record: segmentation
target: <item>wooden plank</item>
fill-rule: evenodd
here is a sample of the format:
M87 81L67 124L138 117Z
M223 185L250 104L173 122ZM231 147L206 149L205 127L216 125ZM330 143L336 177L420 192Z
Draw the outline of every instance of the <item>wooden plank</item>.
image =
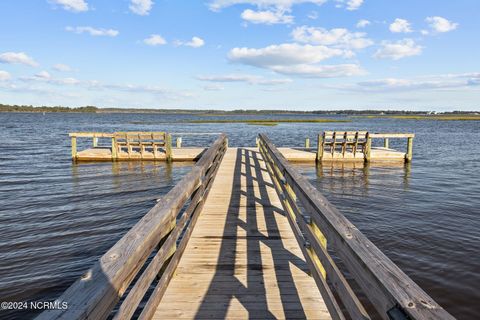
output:
M265 135L261 133L260 137L267 150L284 176L287 184L291 185L296 195L317 226L328 239L329 247L334 249L335 254L340 257L351 274L378 311L382 318L389 319L389 312L394 309L413 319L455 319L440 306L404 273L352 224L316 189L296 170L290 165Z
M230 148L225 155L206 201L176 271L159 304L153 319L200 319L212 317L216 319L265 318L295 318L331 319L313 278L306 273L307 267L300 248L290 227L261 155L255 148Z

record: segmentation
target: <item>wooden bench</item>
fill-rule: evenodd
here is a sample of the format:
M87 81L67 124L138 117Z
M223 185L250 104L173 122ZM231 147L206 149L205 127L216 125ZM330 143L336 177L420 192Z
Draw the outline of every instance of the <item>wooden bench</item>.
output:
M158 158L158 152L161 147L166 148L166 140L167 140L165 132L116 132L114 135L118 154L124 150L128 153L129 159L133 154L135 152L139 152L141 157L143 157L147 151L147 147L154 154L154 158Z

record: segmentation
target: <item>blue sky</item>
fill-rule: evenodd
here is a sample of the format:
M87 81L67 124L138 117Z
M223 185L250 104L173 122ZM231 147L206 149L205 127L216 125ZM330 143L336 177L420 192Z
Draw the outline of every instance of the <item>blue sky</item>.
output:
M401 0L203 0L197 1L159 0L125 0L111 1L89 0L3 0L0 4L0 103L18 104L147 108L276 109L316 110L337 109L480 110L480 44L478 40L480 1L474 0Z

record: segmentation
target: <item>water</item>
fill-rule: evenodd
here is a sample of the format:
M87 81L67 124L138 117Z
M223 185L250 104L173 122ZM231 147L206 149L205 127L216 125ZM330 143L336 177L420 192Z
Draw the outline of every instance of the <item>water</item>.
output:
M170 190L191 167L191 163L170 165L163 163L93 163L72 165L70 158L70 142L66 133L76 131L166 131L175 133L196 132L226 132L231 146L253 146L257 132L266 132L278 146L301 146L307 136L314 142L320 130L352 129L385 132L415 132L414 161L410 166L385 167L297 165L303 174L390 258L440 304L459 319L476 319L480 311L478 306L480 277L480 260L477 256L480 251L480 122L452 122L354 118L352 123L299 124L287 123L272 127L253 126L242 124L188 124L179 122L200 117L187 115L129 114L7 114L0 115L0 301L43 301L55 298L86 270L154 205L156 199ZM193 136L183 135L183 146L208 145L216 139L214 135ZM1 319L30 318L34 316L33 312L0 313ZM406 144L391 140L391 147L404 148ZM79 150L92 142L79 140ZM234 118L259 118L255 116L237 116Z

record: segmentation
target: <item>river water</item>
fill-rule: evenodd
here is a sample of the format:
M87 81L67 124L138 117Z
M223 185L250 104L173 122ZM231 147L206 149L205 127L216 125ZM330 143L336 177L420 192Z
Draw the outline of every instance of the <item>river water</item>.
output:
M307 136L315 145L317 133L324 130L368 130L374 132L415 132L413 163L405 166L297 165L299 170L335 205L391 259L441 305L459 319L477 319L479 313L480 253L480 121L431 121L355 118L349 123L284 123L274 127L254 126L243 124L188 124L183 121L205 117L186 115L132 114L30 114L0 113L0 301L44 301L56 298L87 269L153 206L158 198L169 191L191 168L192 163L89 163L71 164L68 131L167 131L183 137L183 146L206 146L215 140L215 135L188 135L184 133L227 133L230 146L253 146L257 133L266 132L277 146L302 146ZM36 314L30 311L0 312L1 319L31 318ZM311 114L310 115L265 116L261 118L312 118ZM391 147L403 149L405 142L391 141ZM86 147L92 141L79 141L79 149ZM259 116L231 116L235 118L260 118Z

